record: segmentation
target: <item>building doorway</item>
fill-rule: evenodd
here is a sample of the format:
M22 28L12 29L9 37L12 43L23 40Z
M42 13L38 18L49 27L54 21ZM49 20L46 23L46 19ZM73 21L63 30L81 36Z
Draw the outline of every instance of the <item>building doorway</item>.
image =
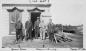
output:
M38 32L38 34L36 34L36 30L38 31L38 30L40 30L38 25L39 25L39 23L36 23L36 21L39 19L40 22L40 14L41 14L41 12L31 12L31 22L32 22L32 26L34 27L32 28L32 36L34 38L36 36L40 37L40 32ZM37 26L38 26L38 29L36 29L36 27L35 28L36 24L38 24Z
M40 16L43 11L44 13L44 10L41 10L37 8L32 9L27 11L31 13L31 20L33 28L32 29L32 37L34 38L36 34L35 31L36 33L34 26L35 26L35 22L39 19L40 21ZM38 25L38 24L37 23L37 25ZM40 32L39 31L39 33L40 33Z

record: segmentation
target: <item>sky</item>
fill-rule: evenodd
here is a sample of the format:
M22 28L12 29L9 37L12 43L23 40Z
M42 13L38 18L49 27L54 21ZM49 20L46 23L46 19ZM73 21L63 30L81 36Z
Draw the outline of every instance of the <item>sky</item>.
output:
M52 1L52 5L51 10L53 22L57 24L63 24L66 25L64 24L70 25L68 24L73 25L77 25L82 24L83 20L86 15L86 0L54 0L56 1Z

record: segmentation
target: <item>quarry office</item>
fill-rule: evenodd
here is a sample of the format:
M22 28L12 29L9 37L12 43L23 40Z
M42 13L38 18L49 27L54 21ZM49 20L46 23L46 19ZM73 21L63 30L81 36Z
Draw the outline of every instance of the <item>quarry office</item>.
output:
M15 24L18 19L21 19L24 25L25 21L29 18L30 19L32 19L33 16L36 21L37 17L41 18L40 17L44 20L45 20L45 24L47 24L49 19L50 19L51 15L50 14L50 9L49 9L51 5L52 4L2 4L2 5L4 9L1 10L3 10L9 19L9 34L15 34ZM8 14L6 14L6 13L7 13ZM6 16L5 15L5 17L6 17ZM47 21L47 22L46 23L46 21Z

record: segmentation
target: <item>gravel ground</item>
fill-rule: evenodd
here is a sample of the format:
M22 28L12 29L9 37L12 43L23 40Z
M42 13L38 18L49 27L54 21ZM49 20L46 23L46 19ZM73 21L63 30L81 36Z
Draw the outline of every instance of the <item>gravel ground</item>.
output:
M25 40L22 42L21 42L18 44L15 43L15 35L11 36L6 36L2 38L2 47L5 48L3 47L16 48L20 48L18 47L25 48L71 48L69 47L73 48L75 47L76 48L83 48L83 35L75 34L64 33L69 37L67 38L69 38L73 40L72 42L65 42L61 41L61 43L57 43L57 44L53 42L50 42L49 39L43 40L39 39L35 39L26 41Z

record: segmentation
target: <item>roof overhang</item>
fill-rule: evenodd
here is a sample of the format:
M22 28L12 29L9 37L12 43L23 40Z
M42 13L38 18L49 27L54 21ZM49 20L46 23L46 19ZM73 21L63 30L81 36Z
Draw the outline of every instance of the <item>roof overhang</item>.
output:
M2 7L8 7L12 6L17 7L15 6L23 7L21 6L26 7L50 7L52 5L50 4L2 4Z
M43 12L45 11L38 8L33 8L35 9L27 10L29 12Z
M14 10L18 10L20 12L24 11L20 9L19 9L15 7L11 9L7 9L8 12L13 12Z

